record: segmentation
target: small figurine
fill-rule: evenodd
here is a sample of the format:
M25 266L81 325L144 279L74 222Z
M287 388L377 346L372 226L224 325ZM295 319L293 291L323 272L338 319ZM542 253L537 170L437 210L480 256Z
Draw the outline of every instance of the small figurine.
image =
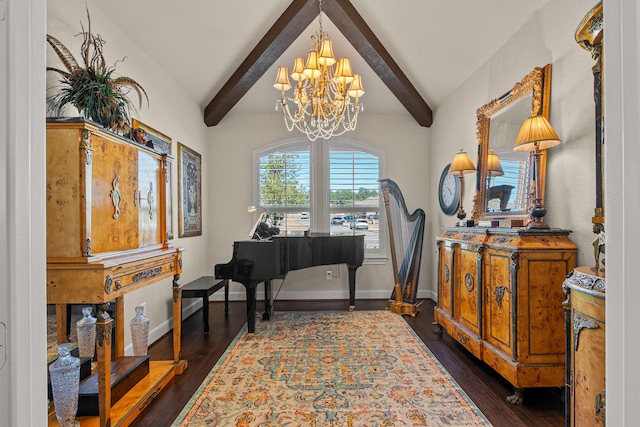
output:
M600 260L600 254L605 255L605 236L604 225L599 223L593 223L593 232L598 235L593 242L595 262L595 266L590 270L597 272L599 271L604 272L605 259ZM600 269L600 264L601 262L604 268Z

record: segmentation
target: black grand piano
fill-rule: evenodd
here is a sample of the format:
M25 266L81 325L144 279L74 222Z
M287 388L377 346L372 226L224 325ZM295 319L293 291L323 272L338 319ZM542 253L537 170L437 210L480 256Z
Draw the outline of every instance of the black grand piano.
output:
M355 307L355 281L357 268L362 265L364 258L364 235L333 235L312 233L307 236L274 236L269 240L251 240L234 242L232 261L226 264L216 264L215 275L217 279L229 279L243 284L246 289L248 333L255 333L256 301L256 288L259 283L265 282L265 311L262 319L269 320L272 309L271 279L283 279L289 271L322 265L347 264L349 273L349 301L350 311Z

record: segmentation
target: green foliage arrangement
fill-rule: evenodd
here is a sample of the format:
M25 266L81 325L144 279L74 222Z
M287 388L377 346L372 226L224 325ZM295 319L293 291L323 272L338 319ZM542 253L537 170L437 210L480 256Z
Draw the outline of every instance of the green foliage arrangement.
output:
M47 41L56 53L67 70L63 70L52 67L47 67L47 71L52 71L60 74L62 86L57 93L47 99L48 110L59 117L67 103L75 106L83 116L96 122L108 129L121 134L126 134L130 129L130 118L133 106L128 97L128 93L133 90L138 94L139 106L142 107L142 94L149 103L147 93L137 82L130 78L115 75L115 65L107 67L103 52L105 42L99 34L92 34L90 16L87 8L88 27L86 32L81 22L83 40L81 52L84 67L80 65L68 49L57 39L51 35L47 35Z

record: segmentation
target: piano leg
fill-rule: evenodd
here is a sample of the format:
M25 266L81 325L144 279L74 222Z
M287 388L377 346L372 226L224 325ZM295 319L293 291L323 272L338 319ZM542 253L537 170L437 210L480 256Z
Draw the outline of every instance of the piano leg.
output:
M271 280L267 280L264 282L265 298L265 310L262 316L262 320L268 321L272 313L273 308L272 307L272 295Z
M256 305L256 289L257 283L253 283L249 285L245 284L246 292L247 314L247 323L248 333L253 334L255 331Z
M356 277L356 273L358 266L348 266L349 278L348 276L349 284L349 311L353 311L355 308L355 295Z

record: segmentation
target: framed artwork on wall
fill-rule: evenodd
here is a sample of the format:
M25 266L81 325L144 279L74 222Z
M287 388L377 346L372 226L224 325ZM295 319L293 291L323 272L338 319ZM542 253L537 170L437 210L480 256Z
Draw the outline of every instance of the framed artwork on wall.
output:
M201 155L178 142L178 170L179 192L179 237L184 237L197 236L202 234L202 227L201 172Z

